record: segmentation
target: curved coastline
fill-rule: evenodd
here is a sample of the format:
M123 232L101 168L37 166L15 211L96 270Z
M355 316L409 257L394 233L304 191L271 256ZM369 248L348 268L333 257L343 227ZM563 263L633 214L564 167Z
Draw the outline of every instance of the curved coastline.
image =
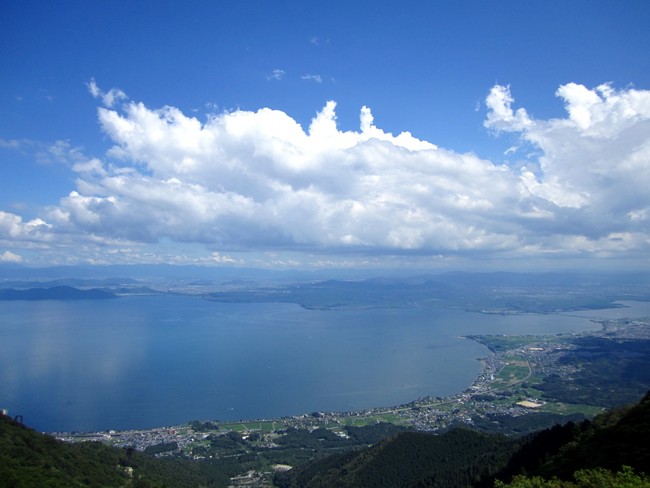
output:
M355 334L354 338L363 337L368 334L361 328L355 329L350 325L358 322L358 315L368 313L368 311L334 311L322 312L302 311L302 315L296 311L303 310L298 306L283 305L280 309L268 304L262 304L258 310L267 314L264 320L271 321L262 328L254 328L255 338L259 343L251 345L254 347L243 347L247 354L259 364L272 364L275 368L275 376L271 378L278 378L277 374L293 374L293 367L297 362L286 364L287 369L283 371L278 370L285 363L265 363L264 349L268 344L269 333L276 334L278 325L287 332L283 339L295 341L288 350L283 346L283 351L294 351L301 354L297 359L310 357L316 351L320 351L323 344L324 333L331 334L335 332L332 337L336 337L340 340L346 340L338 336L341 331L347 334ZM307 407L301 407L297 404L293 404L290 397L285 398L285 404L295 412L303 412L296 415L302 415L307 412L311 412L316 409L321 409L327 411L353 413L370 410L395 409L395 406L408 405L415 399L426 397L430 395L438 395L444 398L461 394L468 389L472 387L485 371L484 363L476 361L488 355L484 345L479 345L476 341L470 341L476 344L469 351L475 351L467 355L466 362L471 367L466 372L461 384L457 379L455 388L451 382L446 392L441 393L439 388L428 383L412 381L408 384L422 384L421 392L414 395L408 395L408 391L398 387L404 384L404 378L410 378L409 374L403 372L393 378L388 378L389 381L393 381L395 385L394 391L399 393L400 398L405 398L405 393L409 396L403 401L377 403L370 401L365 402L368 407L364 405L352 408L330 408L334 403L330 400L329 405L322 402L317 398L312 399ZM466 337L482 333L496 333L491 330L482 330L482 320L477 322L478 314L469 317L466 312L456 310L439 319L441 323L436 331L441 331L457 328L459 323L473 330L464 330L459 334L450 333L442 343L433 343L429 347L428 342L434 337L437 342L441 337L434 331L428 331L430 339L422 341L421 331L414 334L410 340L400 346L405 353L412 355L414 351L418 351L422 359L415 358L418 368L422 365L423 360L430 364L430 359L438 356L440 351L447 351L447 347L459 347L468 351L463 345L464 341L458 341L460 335ZM162 308L159 312L160 319L156 319L161 325L153 330L150 326L126 323L125 333L121 335L109 323L106 328L106 339L114 350L110 358L119 360L126 358L126 362L122 361L122 364L117 363L120 367L129 365L129 361L131 354L141 354L142 344L137 336L132 340L134 331L140 333L157 334L164 339L163 345L176 349L177 345L173 340L174 335L169 336L168 327L176 327L177 321L183 318L170 315L170 311L179 310L178 303L172 302L169 309ZM67 428L55 420L56 411L49 412L49 408L45 413L52 420L48 424L55 428L39 428L39 430L53 432L68 430L72 427L80 431L89 431L104 430L113 428L123 430L154 427L161 425L176 425L179 421L156 421L156 415L150 416L149 411L136 405L119 405L114 403L118 409L111 412L110 418L101 416L100 420L103 425L98 429L89 425L85 429L80 422L73 427L74 423L74 411L67 412L68 404L62 405L60 410L68 415L65 424L71 427ZM377 328L375 333L382 334L384 347L380 349L370 350L376 360L385 363L391 354L396 354L391 348L397 338L402 340L404 336L401 328L395 328L395 324L399 324L404 321L421 320L420 315L428 320L432 318L428 316L432 309L403 309L386 312L386 310L377 311L377 315L389 321ZM165 405L164 401L155 403L156 408L161 408L174 415L167 415L168 418L177 417L180 412L182 416L181 423L194 418L208 418L219 419L224 422L229 422L241 419L278 418L290 410L285 407L279 406L272 415L268 415L263 413L250 415L238 409L233 411L227 416L217 412L213 414L208 413L214 411L208 397L204 394L202 400L207 406L200 412L194 407L192 412L182 414L182 409L177 409L172 405ZM495 317L491 320L504 324L497 333L507 333L516 334L523 330L528 330L530 326L545 329L547 324L552 324L552 328L547 332L554 333L564 330L565 321L549 322L549 319L555 320L559 317L563 319L565 317L556 315L548 316L528 315L530 316L504 317ZM326 357L323 363L313 363L313 370L303 371L305 380L313 382L313 372L323 373L322 369L330 368L337 360L337 355L350 353L347 351L338 349L339 343L331 344L331 353L336 356ZM129 297L124 303L121 298L119 302L137 306L139 300L154 300L156 305L169 302L169 297ZM595 325L591 317L568 317L574 325L580 327L580 330L593 329ZM176 364L172 361L169 365L166 357L162 355L160 364L168 370L152 370L151 373L163 378L166 373L175 374ZM248 318L251 312L247 310L239 319L239 328L222 329L230 334L238 334L243 333L242 326L249 327L251 323ZM92 327L71 328L74 332L75 338L89 334L89 337L94 337L99 329L96 325ZM332 323L339 328L331 330L323 325L311 324L304 314L308 314L310 320L323 314L327 314L327 324ZM130 425L119 426L118 422L114 422L110 419L120 419L120 408L128 408L128 412L131 416ZM25 417L29 424L31 419L35 418L41 414L35 410L29 411L14 407L9 403L9 407L14 413L26 413ZM83 371L85 377L89 377L88 371L92 370L94 364L101 365L101 362L97 363L98 358L89 356L87 371ZM203 355L193 358L176 357L176 360L182 359L186 361L191 360L196 367L202 366ZM47 307L62 308L69 311L68 305L54 302L43 302ZM55 343L56 348L51 351L56 354L51 359L57 359L66 351ZM190 384L184 386L192 395L201 392L201 386L196 387ZM242 404L250 401L253 405L256 400L249 395L255 393L253 386L246 393L251 400L241 399ZM76 411L83 413L87 411L97 414L93 409L80 404ZM96 310L84 302L77 302L76 307L88 307L89 312L96 314ZM196 340L205 342L201 333L187 345L193 347L197 344ZM353 386L349 391L358 392L359 384L366 384L362 381L348 384ZM225 347L225 344L211 344L209 350L217 353L221 350L213 347ZM193 406L194 401L190 395L184 395L184 403ZM437 379L443 375L435 371L427 373L429 378ZM217 310L235 310L242 311L241 307L226 306L226 308L217 307ZM126 370L134 379L138 381L138 371L132 369ZM61 389L52 386L51 395L61 396ZM270 392L279 383L275 380L267 385ZM245 338L250 336L235 336L239 342L246 345ZM122 381L117 386L131 388L130 383ZM312 349L305 350L302 346L303 341L311 345ZM178 332L188 336L188 331L180 328ZM125 313L130 314L133 307L125 307ZM205 302L199 300L191 302L202 306ZM186 297L176 297L176 300L193 300ZM459 351L453 350L450 354L457 356ZM629 311L629 309L615 309L619 314L621 310ZM363 345L363 341L356 343L356 347ZM303 336L294 336L298 330ZM334 393L340 394L341 390L334 389ZM210 395L210 390L203 389L206 394ZM205 310L213 310L209 304ZM295 384L296 388L302 388L301 384ZM229 407L237 405L230 403L225 405ZM373 407L373 405L390 405L388 406ZM201 380L211 381L207 376ZM394 365L402 361L398 358L392 357L398 360ZM445 371L447 367L443 366L440 371ZM334 374L337 370L332 370L329 375ZM151 351L155 350L155 346L150 346ZM188 383L187 378L183 378L184 383ZM312 384L311 388L321 388ZM115 363L106 363L107 367ZM247 371L254 372L258 370L251 369ZM427 324L426 331L431 327ZM392 364L387 367L389 372ZM191 347L188 351L195 351ZM140 403L140 405L147 406L147 404ZM266 371L273 372L272 368ZM347 397L345 402L350 403ZM112 408L110 405L103 408ZM224 396L220 390L219 395ZM603 315L599 311L597 315ZM149 338L146 334L143 338ZM351 381L359 379L347 379ZM210 316L214 317L212 311ZM48 393L44 390L43 394ZM402 357L411 357L407 355ZM378 380L378 384L382 383ZM54 425L59 423L59 426Z
M460 392L442 397L424 397L399 405L343 412L314 412L288 417L251 419L232 422L206 421L194 421L184 424L148 429L76 433L54 432L50 434L66 441L96 440L118 446L145 449L167 443L175 445L178 452L192 453L198 434L222 435L233 431L245 437L256 433L256 438L279 431L280 435L289 428L313 430L325 428L344 435L348 426L368 425L383 422L424 431L434 431L460 424L473 425L475 419L485 425L485 418L525 419L520 421L508 420L503 427L509 425L521 435L521 428L536 429L547 427L565 419L579 420L600 413L604 408L593 405L569 405L547 398L541 400L529 397L530 390L526 383L533 374L535 365L542 365L547 368L554 363L548 361L557 351L570 349L572 344L597 344L592 341L610 340L619 343L621 339L647 341L650 337L650 317L644 318L603 319L599 321L600 329L574 333L532 336L476 335L462 337L481 344L490 351L487 356L479 358L482 366L480 373L468 388ZM539 408L545 412L541 417L528 417ZM502 392L509 392L505 403L499 399Z
M44 433L66 440L77 439L98 440L104 440L113 435L122 436L130 433L139 434L148 432L157 433L164 431L180 432L194 422L209 423L227 425L249 425L253 426L257 424L272 423L279 425L283 425L293 420L316 419L320 422L325 422L329 418L350 418L362 416L375 416L413 408L421 404L430 404L434 402L441 405L458 402L462 397L472 390L476 391L485 388L485 384L489 377L495 373L500 366L499 362L494 360L496 353L479 341L479 336L457 336L461 339L471 340L485 347L489 354L488 356L475 358L481 365L481 369L469 386L456 393L442 397L434 397L428 396L416 398L409 402L391 406L375 407L350 411L331 412L319 411L289 416L262 418L241 419L237 421L221 421L213 419L205 419L191 420L181 424L138 429L131 429L121 430L109 429L98 431L75 432L53 431Z

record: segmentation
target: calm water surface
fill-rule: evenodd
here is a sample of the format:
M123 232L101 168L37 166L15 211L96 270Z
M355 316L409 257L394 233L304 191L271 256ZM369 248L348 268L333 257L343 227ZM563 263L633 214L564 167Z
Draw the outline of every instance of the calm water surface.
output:
M571 315L486 315L453 310L421 308L330 311L306 310L293 304L232 304L209 302L197 298L146 296L93 301L0 302L0 408L8 408L11 415L22 414L27 424L43 431L129 429L179 424L195 419L230 420L277 417L317 411L345 411L404 403L425 395L442 396L457 393L468 387L481 369L477 358L487 355L487 348L459 336L469 334L516 334L557 333L597 328L590 318L650 316L650 303L625 303L632 308L587 312Z

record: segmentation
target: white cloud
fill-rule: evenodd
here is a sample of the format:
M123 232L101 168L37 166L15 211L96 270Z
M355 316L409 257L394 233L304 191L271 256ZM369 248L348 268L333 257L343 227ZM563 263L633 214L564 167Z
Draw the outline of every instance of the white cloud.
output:
M22 217L8 212L0 211L0 241L12 242L29 241L38 241L47 240L51 226L43 220L39 218L34 219L27 222L23 221Z
M67 141L59 140L38 151L35 155L36 161L42 164L62 163L68 165L72 165L85 160L85 156L83 155L82 148L78 147L74 147Z
M560 87L556 93L565 103L568 117L536 121L523 108L513 109L514 99L508 87L494 86L486 99L488 110L485 126L496 132L513 132L538 150L517 168L488 161L473 154L459 154L414 137L408 132L392 135L375 126L371 109L361 107L358 131L341 131L336 122L336 102L328 101L306 130L285 112L269 109L223 112L202 122L169 105L155 110L136 102L98 108L100 127L113 144L104 160L75 153L76 188L39 218L25 223L19 215L0 212L0 244L15 242L63 242L81 239L92 249L115 246L136 251L116 253L126 259L138 259L137 246L154 246L161 241L228 251L205 255L207 261L220 264L238 262L233 253L250 250L279 250L297 252L415 253L437 257L448 255L542 255L550 253L608 255L633 252L646 253L650 244L650 92L630 89L618 91L606 84L592 90L573 83ZM92 81L88 90L102 94ZM69 154L70 145L60 147L64 154Z
M271 73L267 75L267 79L270 80L275 80L279 81L280 80L284 77L285 73L285 71L281 69L274 69Z
M0 147L4 148L17 149L21 147L22 144L23 146L23 141L12 139L6 140L8 139L0 139Z
M320 74L305 74L301 76L301 79L311 81L313 81L317 83L322 83L322 78Z
M99 88L95 80L91 79L90 83L87 83L87 87L89 91L94 98L100 98L105 106L110 108L114 106L116 102L127 99L128 98L125 93L121 89L113 88L107 92L105 92Z
M508 89L496 86L491 93L493 103L488 102L491 111L486 122L486 126L520 133L523 139L541 149L542 154L538 161L540 172L539 177L524 169L521 179L523 185L530 194L546 204L553 214L555 225L549 228L555 232L583 234L588 239L599 240L613 232L625 230L648 232L647 221L638 218L650 204L650 194L647 190L650 179L650 91L629 89L618 91L606 84L590 89L574 83L560 86L556 94L564 100L568 119L531 120L522 108L513 113L510 106L513 101ZM499 103L499 96L494 93L503 95L504 104Z
M210 260L218 264L224 264L228 265L237 264L239 260L237 260L232 257L227 255L223 255L217 252L213 252L210 256Z
M22 256L21 256L10 251L6 251L0 255L0 262L9 263L21 263L23 260Z
M488 111L488 115L487 119L484 123L485 127L499 131L517 131L522 130L529 126L531 122L525 109L521 108L514 112L511 107L514 100L511 94L509 86L495 85L491 90L485 101Z
M121 162L119 167L92 160L74 167L79 173L78 189L62 200L57 213L59 225L74 226L89 232L149 243L161 238L235 247L310 247L331 246L339 248L366 246L381 249L466 249L478 242L500 248L505 240L487 237L484 230L474 230L477 221L494 219L489 214L504 196L498 193L487 197L468 184L479 181L494 188L512 188L512 175L472 155L459 155L443 150L406 132L395 136L375 127L370 109L362 107L359 132L346 132L338 130L334 102L328 102L312 121L307 132L284 112L265 109L254 112L237 111L216 115L204 124L172 107L152 110L139 103L128 103L121 112L100 107L99 117L103 130L115 144L108 153ZM471 225L458 217L472 209Z

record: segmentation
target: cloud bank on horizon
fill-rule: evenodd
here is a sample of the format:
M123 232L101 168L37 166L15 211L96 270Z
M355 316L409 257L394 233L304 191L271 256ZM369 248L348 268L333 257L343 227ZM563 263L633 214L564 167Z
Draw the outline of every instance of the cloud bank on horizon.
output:
M88 157L78 148L58 141L58 155L69 162L76 174L75 188L53 205L42 209L38 218L27 220L16 212L0 211L0 262L20 262L23 256L37 249L52 262L159 262L154 247L159 243L173 243L176 248L200 245L206 257L178 262L252 264L234 256L247 252L292 252L315 256L419 256L423 258L516 256L523 259L543 256L640 257L647 261L650 236L650 91L631 88L618 89L606 83L592 89L573 82L560 86L555 95L564 101L566 117L538 121L523 108L515 108L510 86L493 85L486 99L485 129L498 135L505 132L518 135L518 147L510 149L508 163L491 162L476 154L454 152L404 132L395 136L375 126L370 107L361 107L357 131L341 131L337 125L335 101L328 101L305 129L285 112L267 108L218 112L202 121L171 106L152 108L131 99L118 88L103 91L93 79L88 84L89 91L100 103L97 120L111 147L103 157Z

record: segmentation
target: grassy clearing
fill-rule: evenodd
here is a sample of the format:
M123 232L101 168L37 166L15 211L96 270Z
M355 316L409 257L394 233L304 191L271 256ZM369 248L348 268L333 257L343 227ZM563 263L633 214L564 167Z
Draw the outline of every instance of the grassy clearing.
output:
M571 404L556 402L551 403L547 403L540 407L538 411L553 413L564 415L577 414L582 414L588 417L592 417L604 411L604 408L595 406L579 404Z
M525 358L517 356L511 356L506 358L506 364L497 375L491 384L492 388L507 388L522 382L528 378L531 372L530 368Z
M522 388L521 391L522 395L523 395L528 398L542 398L544 393L540 390L539 390L534 387L528 387L526 388Z
M374 418L382 422L390 423L395 424L403 423L403 421L397 414L391 413L385 413L387 414L383 414L375 416Z
M281 423L270 421L263 421L259 422L243 422L235 423L221 424L221 427L225 430L229 430L240 433L247 432L272 432L277 429L283 427Z
M382 422L397 425L406 425L408 423L398 415L394 413L386 413L384 414L380 414L368 416L356 416L341 419L341 424L348 426L361 427L376 424Z
M370 417L349 417L341 420L342 425L348 425L354 427L365 427L366 425L375 424L374 420Z

